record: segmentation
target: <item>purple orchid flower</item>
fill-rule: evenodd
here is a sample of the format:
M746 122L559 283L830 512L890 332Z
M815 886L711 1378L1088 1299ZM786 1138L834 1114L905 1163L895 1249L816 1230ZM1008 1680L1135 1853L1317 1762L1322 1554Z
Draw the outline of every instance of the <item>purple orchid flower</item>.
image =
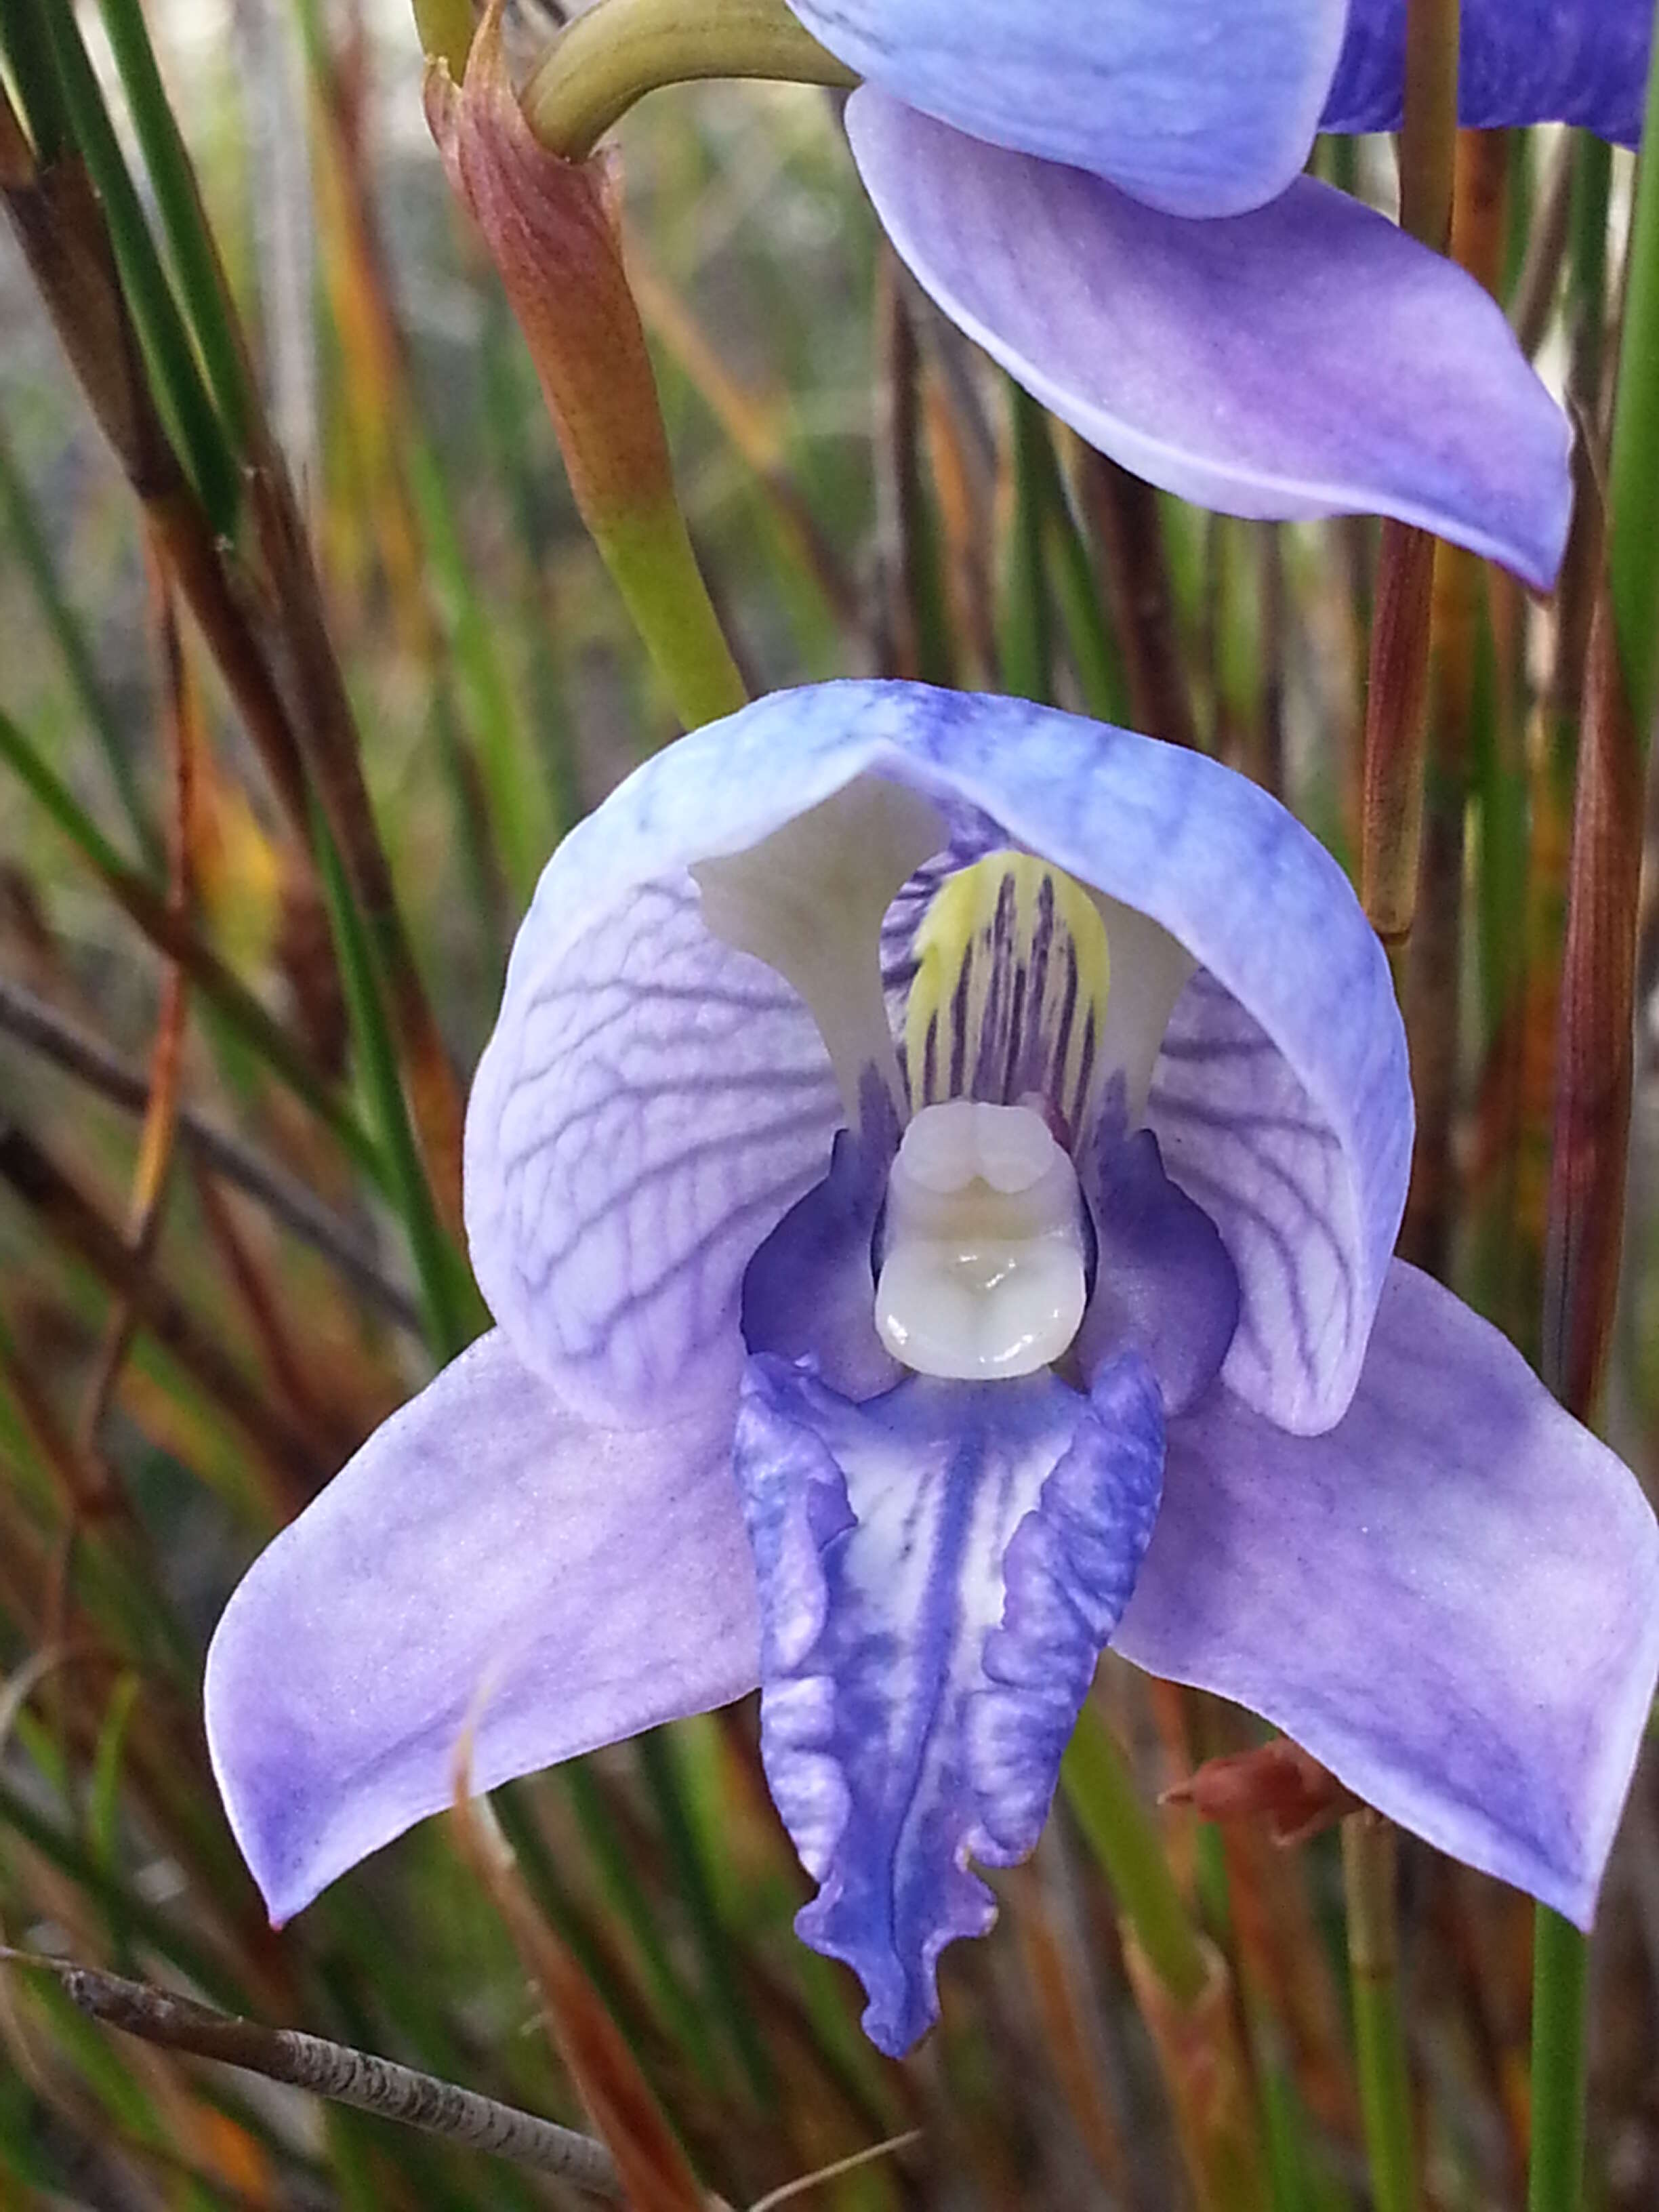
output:
M854 682L777 696L684 739L641 769L558 849L520 934L467 1121L467 1209L473 1260L498 1324L392 1419L255 1565L228 1606L209 1659L206 1711L216 1770L240 1844L278 1917L446 1799L465 1729L481 1789L762 1686L763 1753L775 1800L819 1892L797 1926L863 1978L872 2039L902 2052L934 2018L939 1950L992 1923L992 1896L967 1863L1011 1864L1034 1847L1101 1650L1243 1701L1288 1731L1360 1795L1443 1848L1588 1921L1659 1667L1659 1530L1626 1468L1553 1403L1510 1345L1431 1279L1391 1260L1412 1146L1405 1042L1385 958L1336 863L1270 796L1211 759L1021 702Z
M1495 304L1471 278L1352 198L1300 174L1316 128L1393 129L1401 120L1405 0L791 0L805 27L866 81L848 104L847 129L863 179L894 246L943 310L1052 411L1133 472L1203 506L1268 520L1363 510L1397 517L1471 547L1547 589L1559 567L1570 507L1565 420L1527 365ZM1480 125L1567 119L1633 143L1638 134L1653 12L1647 0L1465 0L1462 85L1464 121Z

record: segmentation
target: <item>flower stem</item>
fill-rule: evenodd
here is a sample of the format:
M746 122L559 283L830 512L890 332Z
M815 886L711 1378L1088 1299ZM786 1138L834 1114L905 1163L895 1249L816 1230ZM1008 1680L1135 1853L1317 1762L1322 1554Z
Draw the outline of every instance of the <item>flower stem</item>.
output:
M1588 1946L1579 1931L1550 1908L1538 1907L1534 1926L1531 2143L1528 2212L1576 2212L1581 2202L1585 2131L1587 1972Z
M524 92L523 105L532 130L547 149L568 159L584 158L613 125L645 94L674 83L707 78L758 78L851 88L859 79L823 50L780 0L709 0L689 9L683 0L602 0L565 28L536 70Z
M515 95L501 51L501 0L493 0L473 42L461 87L440 60L428 66L427 113L453 189L478 222L528 343L556 428L578 509L681 718L689 727L717 719L745 704L745 688L703 582L678 501L654 377L623 260L614 180L605 161L574 161L538 140Z
M1380 1816L1366 1811L1350 1816L1341 1826L1348 1948L1359 2087L1376 2212L1414 2212L1419 2201L1415 2174L1409 2081L1398 1980L1395 1831Z

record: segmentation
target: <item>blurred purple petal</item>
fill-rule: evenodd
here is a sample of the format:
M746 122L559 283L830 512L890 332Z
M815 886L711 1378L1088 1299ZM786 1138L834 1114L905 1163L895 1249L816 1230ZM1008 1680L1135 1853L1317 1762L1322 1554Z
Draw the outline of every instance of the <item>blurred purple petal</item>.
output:
M1432 1279L1397 1263L1383 1297L1359 1389L1341 1425L1316 1440L1287 1437L1221 1390L1171 1431L1164 1509L1115 1649L1151 1671L1233 1697L1281 1727L1360 1796L1454 1856L1528 1890L1583 1925L1588 1923L1651 1699L1659 1658L1659 1530L1634 1479L1615 1457L1554 1404L1509 1343Z
M775 1359L751 1362L739 1416L735 1458L759 1576L763 1622L763 1753L774 1800L820 1893L796 1920L802 1939L858 1971L869 1998L865 2030L890 2055L902 2055L937 2016L936 1960L950 1941L986 1931L995 1904L966 1860L1011 1864L1033 1849L1051 1801L1061 1754L1102 1648L1121 1615L1156 1514L1163 1447L1162 1407L1150 1370L1131 1352L1103 1376L1087 1401L1046 1373L1018 1382L970 1386L912 1377L885 1398L857 1407Z
M1239 212L1274 197L1304 166L1339 52L1345 10L1341 0L1110 0L1110 5L1056 5L1056 0L788 0L793 10L830 51L890 94L980 139L1097 172L1150 204L1194 216Z
M1639 139L1654 13L1650 0L1462 0L1460 26L1460 112L1466 127L1489 128L1556 121L1577 125L1632 146ZM1351 0L1346 37L1321 127L1334 131L1396 131L1401 121L1407 0Z
M1525 361L1498 307L1473 279L1356 201L1304 177L1255 214L1196 222L1158 213L1082 172L977 143L866 87L849 100L846 123L860 172L894 246L943 310L1044 404L1102 450L1152 483L1222 512L1268 519L1371 511L1425 526L1549 586L1559 565L1570 506L1568 422Z
M288 1917L350 1865L451 1801L458 1747L471 1728L472 1781L480 1790L666 1720L739 1697L758 1679L754 1574L730 1468L732 1397L718 1391L693 1416L658 1430L607 1433L578 1422L522 1368L499 1330L478 1340L377 1431L325 1491L258 1559L229 1602L210 1650L204 1696L214 1765L235 1833L276 1920Z
M1157 1136L1147 1127L1127 1136L1104 1121L1077 1164L1097 1240L1095 1288L1076 1348L1084 1374L1089 1377L1128 1347L1140 1352L1157 1377L1166 1413L1182 1413L1202 1395L1221 1370L1240 1318L1240 1284L1226 1246L1212 1218L1165 1174Z
M767 968L708 939L683 872L691 859L741 850L863 775L887 776L921 791L994 842L1022 845L1158 923L1188 949L1264 1036L1262 1085L1282 1087L1311 1128L1328 1133L1323 1237L1342 1239L1352 1293L1307 1307L1301 1337L1283 1336L1264 1315L1257 1402L1287 1426L1329 1426L1348 1401L1403 1206L1412 1128L1404 1038L1386 959L1340 869L1320 844L1261 789L1203 756L1025 702L896 684L842 683L774 695L685 738L635 772L554 855L514 950L503 1012L476 1085L468 1124L469 1221L481 1282L516 1348L572 1402L644 1420L711 1375L739 1370L738 1300L744 1268L791 1204L825 1173L838 1110L826 1060L805 1009ZM1243 1241L1232 1246L1248 1310L1261 1270L1244 1264Z

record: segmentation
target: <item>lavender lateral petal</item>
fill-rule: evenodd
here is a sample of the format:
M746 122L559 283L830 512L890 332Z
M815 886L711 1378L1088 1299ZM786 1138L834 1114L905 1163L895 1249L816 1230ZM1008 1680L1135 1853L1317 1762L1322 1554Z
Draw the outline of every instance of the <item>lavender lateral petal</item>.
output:
M793 11L830 52L887 93L975 137L1097 173L1151 204L1193 216L1230 213L1260 204L1284 188L1305 161L1340 47L1345 11L1340 0L1111 0L1110 6L1057 5L1055 0L789 0Z
M1639 140L1654 16L1649 0L1462 0L1460 23L1460 117L1465 127L1495 128L1554 121L1577 125L1630 146ZM1321 127L1337 132L1398 131L1401 122L1407 0L1351 0L1346 39Z
M742 1275L757 1246L826 1169L841 1108L826 1054L811 1017L789 987L761 963L718 943L703 928L695 888L667 874L639 888L541 965L519 959L469 1104L466 1151L467 1224L473 1264L493 1311L519 1350L568 1403L599 1419L654 1423L715 1376L734 1391L741 1359L737 1326ZM535 950L535 912L520 942Z
M893 245L944 312L1055 414L1131 471L1187 499L1239 516L1289 519L1357 511L1387 514L1436 532L1548 588L1558 572L1571 505L1568 422L1528 364L1497 305L1471 277L1357 201L1304 176L1255 212L1200 222L1159 213L1080 171L981 143L865 87L848 101L847 127L860 173Z
M1356 1374L1365 1348L1374 1299L1367 1295L1352 1185L1335 1136L1291 1068L1244 1008L1201 970L1178 1000L1153 1077L1147 1112L1168 1175L1204 1212L1231 1256L1240 1297L1237 1327L1224 1346L1224 1377L1235 1392L1264 1410L1316 1398L1334 1346L1340 1346ZM1300 1389L1286 1390L1286 1378L1299 1373Z
M1157 1510L1163 1449L1162 1407L1151 1371L1132 1353L1109 1371L1086 1401L1048 1374L987 1386L910 1378L883 1399L854 1407L804 1370L766 1357L750 1361L738 1424L735 1463L756 1561L762 1613L763 1755L775 1803L819 1892L796 1922L802 1940L858 1972L869 1998L863 2025L881 2050L901 2056L937 2017L936 1961L948 1942L988 1929L995 1902L966 1861L1010 1864L1033 1848L1055 1785L1060 1754L1101 1650L1123 1611Z
M1432 1279L1396 1262L1383 1296L1358 1392L1340 1425L1315 1440L1286 1437L1221 1390L1171 1430L1164 1510L1115 1648L1148 1670L1233 1697L1284 1729L1360 1796L1451 1855L1528 1890L1584 1927L1589 1922L1659 1671L1659 1529L1634 1478L1604 1447L1557 1407L1508 1342Z
M239 1842L276 1921L294 1914L348 1867L452 1800L457 1751L471 1732L472 1782L480 1790L747 1692L759 1676L754 1574L729 1464L733 1399L720 1391L685 1419L651 1431L603 1432L577 1420L525 1370L498 1330L478 1340L373 1435L343 1471L254 1564L224 1612L208 1658L205 1714L215 1770Z
M1220 1371L1238 1327L1241 1308L1240 1283L1226 1244L1209 1215L1166 1175L1158 1138L1149 1127L1128 1133L1105 1117L1078 1162L1080 1182L1091 1212L1097 1243L1095 1287L1075 1350L1084 1374L1090 1378L1127 1347L1139 1352L1157 1377L1165 1413L1174 1417L1198 1401Z

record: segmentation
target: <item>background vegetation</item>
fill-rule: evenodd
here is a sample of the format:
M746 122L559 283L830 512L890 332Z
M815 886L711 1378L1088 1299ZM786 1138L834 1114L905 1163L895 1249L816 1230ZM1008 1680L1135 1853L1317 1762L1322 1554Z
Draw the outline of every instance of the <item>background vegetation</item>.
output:
M574 515L527 355L425 133L413 26L349 0L4 0L0 176L16 226L0 248L0 1939L313 2033L586 2129L642 2075L705 2185L736 2206L896 2135L915 2139L817 2192L837 2208L1273 2206L1275 2212L1516 2206L1527 2191L1531 1906L1402 1838L1355 1820L1286 1850L1261 1813L1158 1815L1168 1873L1125 1863L1108 1839L1120 1746L1145 1803L1261 1734L1249 1717L1106 1662L1062 1805L990 1940L949 1954L942 2030L902 2068L864 2044L853 1981L792 1937L805 1883L763 1790L747 1705L532 1780L496 1801L517 1873L453 1823L428 1824L273 1935L222 1820L200 1732L201 1652L238 1572L383 1417L482 1322L455 1237L454 1119L538 867L564 829L676 725ZM623 125L630 272L653 339L683 498L712 590L752 688L880 670L1048 697L1214 751L1270 786L1357 866L1376 526L1255 526L1182 508L1075 446L925 306L880 246L823 94L717 87L654 96ZM1584 528L1551 605L1464 556L1437 568L1425 830L1415 929L1400 957L1424 1127L1404 1247L1495 1317L1564 1389L1626 1245L1605 1425L1645 1480L1659 1439L1653 929L1641 932L1629 1208L1604 1182L1589 1260L1549 1267L1557 1115L1586 1115L1629 1030L1615 991L1563 1028L1560 986L1568 892L1633 884L1642 823L1633 754L1607 848L1571 861L1595 538ZM95 2024L60 1976L19 1964L0 1977L0 2206L514 2207L572 2200L548 2175ZM1589 520L1611 414L1631 161L1553 130L1460 142L1455 250L1490 283L1583 425ZM1659 1765L1640 1772L1592 1948L1589 2202L1645 2212L1659 2197ZM1173 2014L1141 1948L1166 1907L1207 1944L1202 2003ZM1390 146L1323 146L1326 170L1392 205ZM649 2172L639 2204L688 2202L664 2141L610 2109ZM1659 541L1659 484L1613 493ZM1556 2054L1571 2160L1572 2006Z

